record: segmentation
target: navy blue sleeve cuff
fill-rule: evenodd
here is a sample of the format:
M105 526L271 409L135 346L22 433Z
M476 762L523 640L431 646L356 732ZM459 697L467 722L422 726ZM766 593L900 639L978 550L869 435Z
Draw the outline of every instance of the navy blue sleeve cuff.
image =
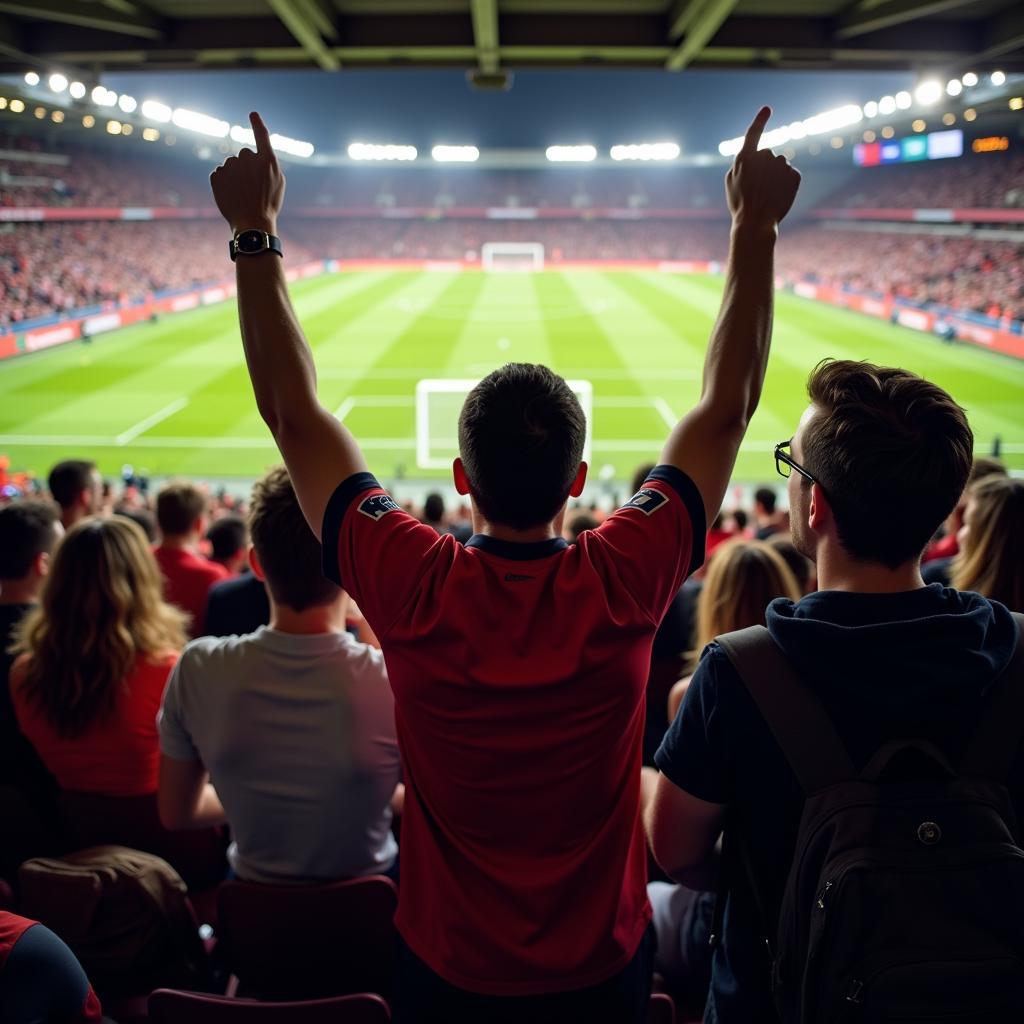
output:
M360 472L350 476L340 483L331 496L325 510L321 533L322 559L322 570L325 577L338 585L343 587L338 559L339 538L344 517L353 500L361 494L369 490L379 488L380 484L371 472Z
M697 487L688 475L674 465L664 464L655 467L647 476L647 480L662 482L669 485L678 494L687 510L691 523L693 533L691 559L687 577L704 563L707 527L703 500Z

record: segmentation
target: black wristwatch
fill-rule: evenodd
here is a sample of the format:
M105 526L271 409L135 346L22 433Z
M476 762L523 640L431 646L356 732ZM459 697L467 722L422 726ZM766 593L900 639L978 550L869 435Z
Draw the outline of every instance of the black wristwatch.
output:
M238 255L255 255L267 251L273 252L283 257L282 243L279 237L258 229L246 229L236 233L229 243L229 253L231 260L235 261Z

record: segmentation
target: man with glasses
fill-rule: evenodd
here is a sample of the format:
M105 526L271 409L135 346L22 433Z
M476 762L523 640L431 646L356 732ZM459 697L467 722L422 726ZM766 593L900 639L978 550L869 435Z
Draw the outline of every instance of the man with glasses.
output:
M820 590L796 602L777 598L766 611L771 639L821 702L858 771L887 741L919 736L936 744L955 763L982 716L990 685L1010 662L1017 639L1017 628L1008 609L981 596L923 584L919 562L925 546L959 498L971 467L973 438L963 411L941 388L909 372L850 361L825 361L810 374L809 404L792 439L775 446L776 469L787 478L793 540L798 549L816 562ZM748 859L747 870L727 870L724 926L715 952L706 1021L776 1022L764 936L772 942L796 840L805 795L775 739L720 644L706 648L682 708L654 759L662 773L646 824L656 858L676 879L695 888L715 887L715 847L726 818ZM1019 821L1024 813L1024 757L1019 751L1008 782Z

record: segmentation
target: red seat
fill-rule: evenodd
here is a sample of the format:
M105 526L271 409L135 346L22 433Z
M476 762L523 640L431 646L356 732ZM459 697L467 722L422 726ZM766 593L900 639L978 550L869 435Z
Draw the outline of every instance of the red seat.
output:
M362 993L320 1000L274 1003L219 997L161 988L150 995L148 1003L149 1018L152 1024L387 1024L391 1018L387 1003L377 995Z
M359 992L374 992L386 997L390 994L395 935L393 919L397 904L397 889L392 881L382 876L369 877L315 886L276 886L234 881L221 885L218 895L218 956L238 981L238 994L266 999L298 999L321 998Z

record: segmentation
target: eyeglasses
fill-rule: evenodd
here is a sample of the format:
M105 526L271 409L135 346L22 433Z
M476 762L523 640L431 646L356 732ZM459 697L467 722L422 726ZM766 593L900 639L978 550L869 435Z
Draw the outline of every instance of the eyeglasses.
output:
M777 471L781 476L788 479L791 474L792 470L796 470L801 476L814 483L820 483L808 471L794 460L787 450L791 447L792 439L785 442L781 442L775 446L774 454Z

